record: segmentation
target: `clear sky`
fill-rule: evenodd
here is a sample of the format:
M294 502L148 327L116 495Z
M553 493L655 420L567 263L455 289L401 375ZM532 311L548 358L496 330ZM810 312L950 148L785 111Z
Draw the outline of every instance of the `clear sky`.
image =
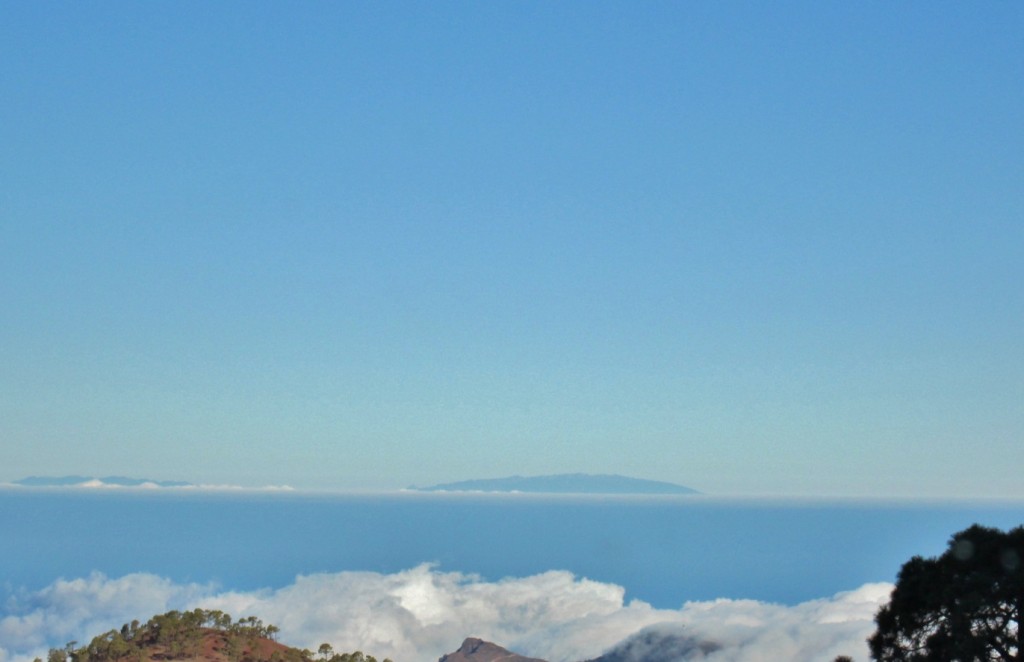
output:
M1024 496L1024 4L1017 2L147 2L4 2L0 16L0 481L36 474L120 474L197 482L363 490L515 474L614 473L677 482L716 494Z

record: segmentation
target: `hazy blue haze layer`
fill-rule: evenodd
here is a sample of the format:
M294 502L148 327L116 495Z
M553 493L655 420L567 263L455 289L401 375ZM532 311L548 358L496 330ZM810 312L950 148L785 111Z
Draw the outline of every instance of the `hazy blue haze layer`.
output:
M390 496L187 494L0 489L0 552L5 590L38 589L58 578L82 577L97 569L112 578L133 572L151 572L179 582L215 582L224 588L241 590L284 586L300 574L354 570L394 572L432 561L442 569L476 573L489 580L564 569L589 578L625 586L628 598L639 598L660 607L677 607L685 601L722 597L747 598L791 604L847 590L871 581L892 581L901 563L914 554L938 554L952 533L975 522L1005 528L1024 523L1024 502L973 502L763 501L684 497L635 498L505 497L398 494Z

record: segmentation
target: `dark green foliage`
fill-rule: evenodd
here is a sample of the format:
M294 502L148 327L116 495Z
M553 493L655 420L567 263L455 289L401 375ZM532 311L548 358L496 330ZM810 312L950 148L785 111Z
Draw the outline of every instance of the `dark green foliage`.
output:
M1024 606L1024 526L1006 532L976 525L954 535L946 552L936 558L915 557L903 565L889 603L876 614L877 631L869 640L872 658L883 662L963 662L1024 659L1024 634L1019 627Z

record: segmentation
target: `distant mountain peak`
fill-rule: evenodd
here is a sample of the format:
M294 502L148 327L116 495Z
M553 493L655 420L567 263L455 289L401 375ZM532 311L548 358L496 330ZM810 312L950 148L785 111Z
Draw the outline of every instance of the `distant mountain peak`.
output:
M510 651L496 644L476 638L471 637L464 640L461 646L457 651L442 656L438 662L545 662L537 658L529 658Z
M586 662L677 662L683 660L703 660L710 654L720 649L720 645L712 641L699 639L689 635L680 627L672 624L661 624L645 628L621 641L602 655Z
M438 492L536 493L567 494L642 495L699 494L695 489L673 483L635 478L612 474L595 474L573 473L527 477L516 475L508 477L491 479L478 479L439 484L428 487L410 487L414 490Z

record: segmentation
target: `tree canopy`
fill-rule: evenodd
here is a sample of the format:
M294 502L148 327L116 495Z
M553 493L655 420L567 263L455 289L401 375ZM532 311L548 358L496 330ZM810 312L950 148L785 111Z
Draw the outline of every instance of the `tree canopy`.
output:
M1006 531L975 525L952 536L947 550L940 557L926 558L916 556L902 566L889 603L880 609L875 619L878 629L868 641L873 659L885 662L963 662L1005 660L1024 660L1024 637L1020 625L1024 600L1024 526Z

